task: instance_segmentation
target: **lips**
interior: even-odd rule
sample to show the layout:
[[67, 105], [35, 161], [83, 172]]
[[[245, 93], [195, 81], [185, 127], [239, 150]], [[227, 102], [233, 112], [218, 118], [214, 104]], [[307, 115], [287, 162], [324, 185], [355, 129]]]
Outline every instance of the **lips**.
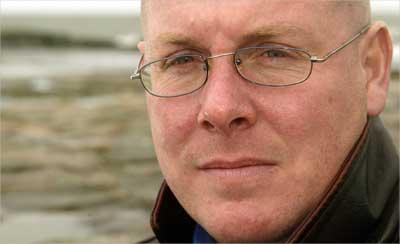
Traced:
[[273, 166], [277, 164], [273, 161], [260, 159], [252, 158], [241, 158], [239, 159], [232, 160], [222, 159], [216, 159], [208, 161], [200, 165], [199, 168], [203, 170], [227, 170], [238, 169], [247, 167], [268, 166]]
[[[198, 167], [199, 176], [203, 177], [205, 184], [211, 189], [226, 197], [231, 195], [238, 196], [250, 195], [264, 188], [261, 186], [272, 185], [279, 171], [277, 165], [274, 161], [254, 158], [238, 158], [234, 160], [229, 160], [220, 158], [222, 159], [213, 159], [202, 164]], [[234, 192], [231, 191], [235, 188]]]
[[205, 186], [204, 187], [210, 191], [225, 199], [241, 199], [253, 196], [258, 192], [274, 185], [279, 175], [279, 167], [276, 161], [248, 157], [246, 158], [237, 158], [233, 159], [222, 158], [206, 161], [202, 164], [198, 166], [198, 175]]

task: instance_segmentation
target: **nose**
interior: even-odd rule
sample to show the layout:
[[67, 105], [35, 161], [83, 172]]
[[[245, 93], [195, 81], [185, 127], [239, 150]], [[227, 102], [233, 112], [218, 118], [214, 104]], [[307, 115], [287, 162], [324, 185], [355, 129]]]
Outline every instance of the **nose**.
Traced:
[[249, 83], [241, 78], [235, 69], [231, 59], [227, 57], [222, 58], [212, 61], [214, 65], [212, 67], [209, 71], [208, 81], [202, 91], [200, 100], [201, 108], [198, 115], [198, 124], [204, 129], [211, 133], [219, 133], [229, 136], [235, 132], [242, 131], [250, 128], [256, 123], [257, 115], [251, 95], [249, 87]]

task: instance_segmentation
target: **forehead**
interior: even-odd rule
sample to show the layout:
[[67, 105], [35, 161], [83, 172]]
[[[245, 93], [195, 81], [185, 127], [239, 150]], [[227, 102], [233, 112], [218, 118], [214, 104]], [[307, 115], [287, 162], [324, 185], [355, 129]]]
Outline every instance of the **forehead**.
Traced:
[[227, 48], [234, 47], [238, 42], [243, 41], [244, 36], [248, 39], [259, 34], [272, 37], [282, 36], [295, 42], [301, 39], [311, 39], [315, 41], [325, 37], [326, 27], [331, 26], [338, 19], [333, 17], [336, 11], [338, 1], [323, 0], [201, 0], [146, 0], [144, 33], [147, 48], [167, 44], [172, 42], [176, 43], [188, 41], [202, 43], [207, 49], [221, 41]]

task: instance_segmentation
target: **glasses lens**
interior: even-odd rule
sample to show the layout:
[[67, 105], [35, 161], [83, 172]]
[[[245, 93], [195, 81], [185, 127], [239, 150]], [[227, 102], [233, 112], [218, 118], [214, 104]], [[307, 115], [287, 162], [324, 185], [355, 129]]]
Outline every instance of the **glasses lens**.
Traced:
[[177, 96], [190, 93], [200, 88], [206, 80], [207, 76], [207, 70], [205, 66], [206, 65], [201, 56], [197, 55], [180, 55], [170, 57], [145, 65], [141, 70], [141, 77], [143, 85], [148, 91], [154, 95], [167, 97], [172, 96]]
[[309, 55], [305, 52], [296, 49], [286, 48], [255, 47], [253, 48], [246, 48], [238, 51], [235, 58], [238, 71], [242, 76], [248, 80], [261, 85], [282, 86], [295, 84], [304, 81], [309, 75], [311, 71], [311, 63]]

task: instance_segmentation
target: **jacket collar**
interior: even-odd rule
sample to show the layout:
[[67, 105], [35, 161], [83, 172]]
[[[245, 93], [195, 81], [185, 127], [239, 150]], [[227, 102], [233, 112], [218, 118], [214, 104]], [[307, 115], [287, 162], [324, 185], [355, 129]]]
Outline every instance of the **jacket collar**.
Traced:
[[399, 157], [390, 137], [379, 118], [370, 118], [366, 130], [345, 163], [345, 169], [339, 175], [334, 183], [334, 187], [329, 191], [316, 210], [314, 215], [304, 222], [293, 235], [290, 242], [363, 242], [394, 242], [394, 238], [398, 238], [398, 220], [399, 212], [398, 205]]
[[[351, 151], [317, 207], [311, 212], [292, 234], [288, 242], [389, 242], [396, 236], [398, 241], [398, 200], [399, 158], [396, 150], [388, 134], [379, 118], [370, 118], [360, 138], [356, 143]], [[185, 211], [174, 196], [167, 184], [163, 181], [151, 218], [151, 225], [157, 238], [161, 242], [191, 242], [194, 228], [196, 223]]]

